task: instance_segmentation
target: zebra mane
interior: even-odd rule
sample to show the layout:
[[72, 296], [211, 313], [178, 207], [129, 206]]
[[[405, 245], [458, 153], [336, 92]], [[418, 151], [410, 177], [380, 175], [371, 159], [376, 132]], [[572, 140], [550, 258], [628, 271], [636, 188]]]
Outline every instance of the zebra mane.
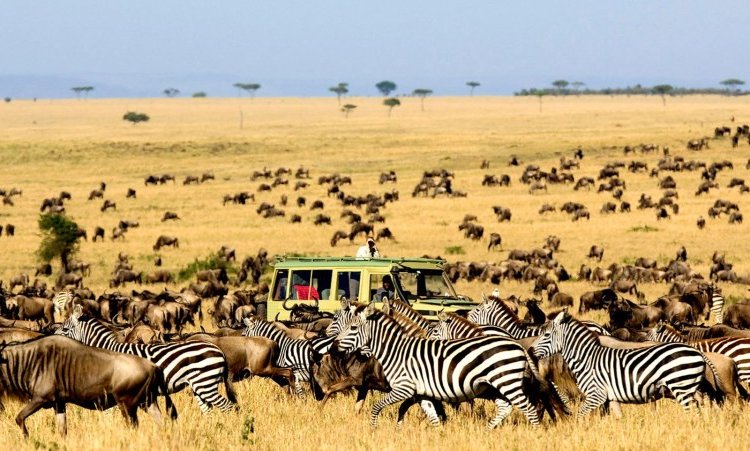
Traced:
[[495, 307], [496, 306], [506, 314], [514, 323], [516, 325], [520, 327], [526, 327], [516, 313], [511, 310], [509, 306], [507, 306], [503, 300], [499, 299], [495, 299], [491, 301]]
[[482, 327], [475, 323], [453, 312], [445, 312], [449, 319], [458, 323], [463, 327], [482, 334], [484, 333]]
[[[569, 314], [567, 314], [566, 312], [561, 324], [566, 324], [570, 327], [576, 330], [580, 330], [582, 335], [587, 336], [591, 338], [597, 343], [599, 343], [599, 339], [597, 334], [586, 326], [586, 325]], [[548, 324], [555, 324], [555, 321], [553, 321]]]
[[420, 326], [405, 315], [391, 308], [385, 316], [394, 321], [403, 331], [407, 336], [415, 338], [427, 338], [427, 331]]

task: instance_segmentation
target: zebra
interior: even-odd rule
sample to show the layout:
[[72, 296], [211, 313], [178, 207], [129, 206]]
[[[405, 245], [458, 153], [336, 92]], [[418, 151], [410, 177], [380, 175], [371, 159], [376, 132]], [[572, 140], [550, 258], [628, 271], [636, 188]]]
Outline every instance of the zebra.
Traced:
[[[497, 413], [487, 426], [493, 428], [500, 424], [510, 413], [513, 405], [518, 407], [532, 425], [539, 425], [539, 418], [536, 410], [530, 403], [524, 390], [524, 372], [532, 363], [521, 345], [505, 338], [489, 336], [446, 341], [415, 338], [405, 336], [396, 321], [381, 312], [376, 311], [373, 305], [369, 305], [354, 317], [350, 324], [338, 334], [335, 345], [342, 351], [350, 352], [367, 347], [381, 364], [387, 381], [393, 390], [373, 405], [370, 418], [371, 425], [376, 427], [379, 414], [387, 405], [412, 399], [423, 400], [464, 401], [479, 397], [492, 398], [497, 406]], [[422, 403], [423, 408], [431, 424], [438, 425], [439, 418], [432, 404]]]
[[[310, 371], [312, 364], [312, 343], [308, 340], [290, 338], [272, 323], [253, 317], [243, 319], [245, 327], [243, 331], [243, 336], [261, 336], [272, 340], [278, 344], [279, 348], [279, 352], [276, 358], [276, 363], [278, 366], [291, 368], [294, 376], [295, 393], [304, 400], [305, 396], [301, 383], [310, 381]], [[327, 340], [322, 342], [325, 344], [333, 340]]]
[[685, 343], [695, 348], [704, 353], [711, 352], [725, 355], [733, 360], [737, 367], [737, 374], [740, 380], [750, 384], [750, 338], [734, 337], [725, 337], [702, 340], [690, 340], [681, 334], [670, 325], [664, 323], [660, 323], [650, 330], [647, 336], [648, 340], [664, 343]]
[[710, 304], [710, 313], [714, 315], [714, 324], [720, 324], [723, 322], [723, 318], [724, 298], [721, 292], [721, 287], [713, 286], [712, 294]]
[[[225, 412], [236, 407], [236, 397], [228, 377], [228, 366], [225, 356], [219, 348], [212, 344], [198, 341], [190, 342], [152, 345], [119, 343], [114, 333], [98, 320], [84, 316], [80, 305], [75, 305], [72, 313], [55, 333], [74, 339], [88, 345], [123, 353], [133, 354], [151, 361], [163, 371], [169, 393], [174, 393], [181, 390], [187, 386], [191, 388], [201, 411], [205, 413], [213, 406]], [[218, 387], [223, 380], [228, 398], [223, 397], [219, 392]]]
[[454, 313], [440, 311], [437, 316], [439, 320], [434, 326], [429, 333], [429, 338], [434, 339], [449, 339], [475, 337], [490, 335], [502, 336], [506, 338], [512, 338], [509, 334], [502, 329], [496, 326], [480, 326]]
[[73, 299], [73, 292], [70, 290], [64, 290], [59, 292], [55, 295], [53, 299], [54, 311], [55, 316], [58, 317], [63, 314], [66, 310], [68, 305], [72, 303]]
[[579, 387], [586, 397], [579, 409], [578, 418], [607, 403], [611, 403], [616, 416], [621, 417], [619, 402], [634, 403], [645, 403], [663, 396], [662, 389], [666, 388], [686, 410], [690, 409], [699, 386], [703, 379], [706, 365], [713, 367], [698, 350], [683, 344], [671, 343], [636, 349], [616, 349], [601, 345], [595, 334], [565, 312], [561, 312], [555, 319], [544, 326], [544, 332], [534, 344], [534, 356], [540, 359], [560, 353], [576, 378]]
[[[536, 326], [524, 324], [512, 310], [500, 299], [490, 300], [483, 296], [484, 302], [468, 312], [467, 317], [468, 320], [480, 325], [488, 325], [495, 326], [506, 332], [514, 339], [519, 340], [540, 335], [544, 329], [544, 325], [540, 325]], [[599, 335], [612, 335], [600, 325], [592, 321], [580, 321], [590, 330]]]

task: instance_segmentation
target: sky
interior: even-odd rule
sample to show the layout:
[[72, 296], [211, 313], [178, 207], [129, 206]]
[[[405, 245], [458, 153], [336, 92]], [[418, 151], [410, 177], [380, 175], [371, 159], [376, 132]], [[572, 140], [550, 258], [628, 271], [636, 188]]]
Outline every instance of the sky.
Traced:
[[418, 88], [432, 89], [438, 96], [467, 94], [466, 81], [480, 81], [476, 94], [505, 95], [524, 88], [549, 86], [554, 79], [581, 81], [594, 88], [665, 83], [688, 87], [716, 87], [726, 78], [750, 79], [750, 59], [746, 57], [750, 9], [745, 1], [653, 0], [571, 0], [567, 1], [441, 0], [274, 0], [264, 1], [242, 0], [1, 0], [0, 5], [0, 97], [72, 97], [71, 86], [94, 85], [93, 97], [158, 97], [166, 87], [178, 88], [184, 95], [203, 90], [210, 96], [235, 96], [234, 82], [261, 83], [258, 96], [327, 96], [329, 86], [348, 81], [352, 95], [378, 95], [374, 85], [383, 79], [397, 82], [399, 94]]

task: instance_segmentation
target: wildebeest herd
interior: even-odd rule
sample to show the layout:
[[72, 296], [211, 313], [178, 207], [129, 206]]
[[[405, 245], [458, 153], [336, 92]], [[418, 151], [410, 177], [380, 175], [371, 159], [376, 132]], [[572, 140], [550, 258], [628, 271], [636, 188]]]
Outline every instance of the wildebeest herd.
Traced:
[[[34, 282], [26, 273], [13, 277], [2, 291], [0, 330], [0, 391], [28, 402], [16, 419], [25, 434], [25, 418], [42, 408], [55, 408], [60, 431], [65, 432], [65, 403], [96, 409], [118, 406], [129, 422], [136, 424], [139, 405], [159, 419], [158, 397], [164, 397], [171, 419], [178, 415], [169, 395], [189, 386], [200, 409], [231, 410], [238, 402], [231, 384], [253, 376], [268, 377], [303, 398], [309, 386], [316, 399], [327, 400], [335, 393], [355, 387], [358, 411], [370, 389], [387, 392], [373, 407], [371, 421], [374, 426], [383, 407], [399, 402], [399, 420], [417, 403], [434, 425], [446, 419], [445, 403], [456, 404], [476, 398], [491, 399], [498, 409], [488, 425], [495, 428], [516, 406], [534, 426], [546, 415], [553, 421], [570, 413], [571, 402], [581, 399], [580, 416], [598, 408], [620, 414], [619, 402], [647, 402], [670, 396], [689, 409], [702, 394], [713, 402], [748, 401], [749, 361], [745, 356], [750, 325], [750, 304], [740, 302], [725, 306], [720, 283], [750, 284], [750, 278], [739, 274], [721, 251], [714, 253], [708, 275], [692, 269], [685, 246], [663, 265], [649, 256], [602, 266], [581, 265], [573, 274], [557, 259], [563, 240], [551, 234], [532, 250], [510, 249], [504, 261], [449, 262], [444, 266], [449, 279], [498, 283], [509, 281], [529, 282], [538, 298], [528, 299], [492, 294], [465, 316], [444, 313], [436, 324], [427, 321], [405, 303], [394, 299], [380, 309], [344, 300], [336, 315], [288, 305], [296, 321], [294, 325], [266, 321], [264, 308], [269, 289], [260, 279], [271, 263], [267, 250], [246, 258], [232, 275], [220, 266], [195, 272], [195, 280], [181, 290], [174, 289], [175, 275], [164, 268], [147, 273], [134, 270], [127, 255], [120, 253], [108, 283], [113, 292], [96, 294], [83, 285], [92, 265], [72, 259], [49, 290], [41, 277], [53, 274], [49, 263], [37, 268]], [[541, 196], [556, 184], [613, 196], [598, 210], [603, 215], [631, 213], [624, 172], [649, 173], [663, 194], [657, 201], [642, 192], [634, 208], [653, 209], [659, 222], [680, 214], [678, 186], [671, 172], [700, 172], [695, 198], [717, 189], [716, 174], [735, 169], [730, 161], [704, 162], [670, 155], [670, 150], [646, 144], [624, 148], [624, 155], [664, 151], [651, 171], [646, 161], [611, 161], [595, 176], [577, 175], [583, 150], [549, 170], [527, 164], [517, 182], [528, 185], [528, 193]], [[328, 191], [325, 199], [296, 198], [296, 207], [309, 209], [309, 221], [319, 227], [342, 222], [349, 230], [335, 230], [330, 245], [360, 237], [394, 238], [381, 213], [400, 198], [397, 190], [359, 195], [347, 194], [353, 178], [339, 174], [321, 175], [316, 182]], [[461, 198], [470, 194], [454, 188], [455, 172], [442, 169], [425, 172], [412, 192], [412, 197]], [[261, 182], [256, 191], [268, 193], [295, 180], [294, 191], [304, 191], [313, 183], [308, 169], [256, 170], [250, 179]], [[606, 324], [578, 320], [567, 314], [577, 298], [564, 291], [568, 280], [588, 281], [601, 286], [578, 297], [578, 314], [601, 309], [608, 317]], [[504, 248], [500, 232], [486, 232], [475, 215], [467, 214], [457, 228], [467, 239], [487, 241], [490, 256]], [[556, 206], [545, 202], [538, 214], [567, 213], [573, 222], [591, 218], [591, 209], [577, 201]], [[743, 223], [738, 204], [719, 198], [707, 207], [709, 221], [726, 215], [731, 224]], [[289, 195], [281, 194], [278, 203], [262, 202], [254, 210], [263, 218], [285, 218]], [[64, 191], [43, 201], [40, 211], [63, 215], [71, 193]], [[102, 199], [101, 213], [117, 212], [117, 203], [105, 197], [107, 186], [104, 182], [87, 197], [92, 201]], [[245, 191], [217, 198], [224, 206], [255, 203], [255, 194]], [[486, 174], [480, 185], [502, 189], [516, 182], [507, 174]], [[122, 241], [140, 222], [122, 218], [108, 237]], [[178, 237], [159, 234], [152, 250], [181, 247]], [[638, 285], [664, 283], [664, 294], [649, 301]], [[508, 206], [491, 206], [498, 224], [516, 220]], [[215, 182], [214, 173], [185, 176], [183, 186]], [[585, 257], [599, 265], [604, 260], [605, 247], [594, 243]], [[215, 253], [223, 263], [237, 262], [234, 248], [225, 245]], [[175, 175], [146, 176], [145, 186], [175, 182]], [[202, 327], [204, 310], [209, 314], [215, 332], [184, 332]], [[133, 284], [168, 284], [166, 290], [124, 289]], [[381, 173], [378, 185], [398, 182], [395, 170]], [[734, 176], [726, 187], [748, 193], [744, 180]], [[106, 229], [97, 225], [91, 241], [104, 240]], [[688, 143], [688, 149], [698, 151], [709, 145], [706, 140]], [[181, 220], [178, 212], [165, 211], [160, 221]], [[339, 217], [328, 215], [334, 202], [343, 209]], [[9, 202], [22, 191], [14, 189], [2, 194]], [[137, 199], [135, 189], [129, 187], [125, 199]], [[302, 214], [293, 214], [288, 222], [302, 223]], [[638, 368], [643, 361], [657, 362], [650, 369]], [[5, 234], [13, 236], [16, 228], [8, 223]], [[702, 216], [695, 222], [700, 229], [707, 224]], [[514, 156], [510, 166], [523, 166]]]

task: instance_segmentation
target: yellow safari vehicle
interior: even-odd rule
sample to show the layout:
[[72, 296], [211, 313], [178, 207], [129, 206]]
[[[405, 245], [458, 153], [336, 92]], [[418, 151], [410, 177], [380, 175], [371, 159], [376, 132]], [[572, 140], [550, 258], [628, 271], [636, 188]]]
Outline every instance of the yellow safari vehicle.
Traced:
[[364, 259], [348, 257], [295, 257], [277, 256], [271, 287], [268, 298], [266, 314], [268, 320], [289, 320], [292, 308], [298, 305], [317, 306], [320, 312], [333, 312], [340, 308], [340, 300], [344, 298], [355, 301], [381, 303], [385, 299], [395, 299], [405, 300], [417, 311], [430, 320], [436, 320], [437, 312], [441, 310], [460, 313], [466, 313], [476, 305], [472, 301], [456, 294], [450, 281], [444, 274], [442, 260], [419, 258], [380, 258]]

